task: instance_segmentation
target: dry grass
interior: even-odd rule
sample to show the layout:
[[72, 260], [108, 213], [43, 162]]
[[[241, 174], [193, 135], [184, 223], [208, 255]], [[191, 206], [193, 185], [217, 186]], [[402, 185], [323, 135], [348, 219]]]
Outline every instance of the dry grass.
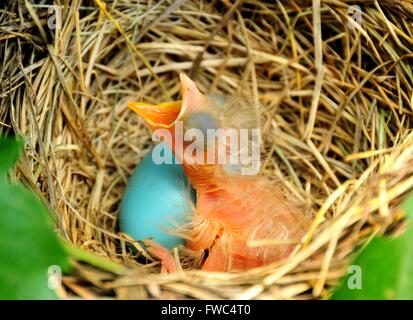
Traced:
[[[65, 278], [61, 296], [136, 298], [202, 298], [278, 299], [326, 297], [329, 289], [345, 271], [346, 264], [357, 246], [374, 234], [384, 232], [404, 217], [397, 207], [403, 197], [413, 186], [413, 73], [413, 1], [359, 1], [363, 11], [361, 25], [349, 28], [348, 1], [213, 1], [145, 1], [55, 1], [62, 9], [62, 29], [48, 29], [48, 6], [33, 6], [30, 1], [8, 1], [0, 11], [0, 68], [1, 84], [0, 127], [3, 132], [14, 132], [26, 138], [25, 156], [15, 174], [46, 200], [55, 214], [57, 232], [73, 244], [123, 265], [115, 269], [95, 261], [83, 263], [74, 260], [75, 271]], [[308, 211], [314, 215], [314, 222], [298, 253], [281, 263], [241, 273], [225, 274], [188, 271], [170, 275], [158, 275], [159, 265], [149, 257], [137, 259], [125, 244], [128, 238], [117, 231], [117, 209], [128, 177], [150, 145], [149, 134], [142, 121], [127, 109], [127, 101], [140, 99], [154, 103], [179, 96], [178, 72], [192, 73], [203, 91], [233, 94], [240, 90], [247, 91], [264, 106], [260, 111], [265, 123], [263, 130], [264, 174], [281, 179], [294, 195], [305, 202]]]

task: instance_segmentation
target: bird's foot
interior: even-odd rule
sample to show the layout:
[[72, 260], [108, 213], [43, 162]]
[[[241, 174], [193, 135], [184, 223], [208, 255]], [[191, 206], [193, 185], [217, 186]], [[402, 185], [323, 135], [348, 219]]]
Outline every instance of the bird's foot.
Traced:
[[166, 248], [159, 244], [151, 240], [145, 240], [144, 243], [148, 248], [147, 251], [154, 257], [160, 260], [161, 264], [161, 273], [173, 273], [178, 271], [178, 266], [177, 268], [176, 262], [173, 256]]

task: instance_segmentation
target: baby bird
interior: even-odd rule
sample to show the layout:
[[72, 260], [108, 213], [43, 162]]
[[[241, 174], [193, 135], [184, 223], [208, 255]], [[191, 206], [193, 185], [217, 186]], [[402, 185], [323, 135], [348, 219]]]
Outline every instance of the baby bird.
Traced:
[[[245, 98], [231, 97], [226, 99], [202, 94], [192, 80], [182, 73], [180, 76], [182, 101], [161, 103], [156, 106], [140, 102], [131, 102], [128, 106], [144, 119], [153, 132], [164, 138], [182, 165], [185, 173], [196, 192], [196, 203], [190, 224], [184, 233], [186, 240], [186, 248], [195, 256], [201, 269], [209, 271], [238, 271], [266, 265], [287, 257], [300, 242], [308, 228], [309, 222], [297, 205], [286, 197], [280, 186], [265, 177], [258, 174], [259, 158], [250, 155], [261, 145], [254, 137], [260, 125], [254, 104]], [[176, 271], [175, 260], [167, 249], [152, 241], [146, 241], [151, 253], [160, 259], [164, 270], [171, 272]]]

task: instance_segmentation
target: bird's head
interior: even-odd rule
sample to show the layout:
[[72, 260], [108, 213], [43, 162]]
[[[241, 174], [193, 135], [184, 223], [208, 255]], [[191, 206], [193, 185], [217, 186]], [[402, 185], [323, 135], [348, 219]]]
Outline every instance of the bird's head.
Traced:
[[222, 168], [227, 174], [239, 174], [244, 169], [253, 167], [253, 175], [257, 170], [257, 160], [259, 162], [259, 132], [259, 124], [256, 110], [253, 103], [244, 98], [234, 97], [226, 98], [215, 95], [206, 95], [201, 93], [194, 82], [184, 74], [180, 74], [180, 80], [182, 101], [166, 102], [155, 105], [139, 102], [132, 102], [127, 105], [144, 119], [153, 132], [153, 139], [160, 140], [165, 140], [185, 169], [200, 172], [211, 169]]

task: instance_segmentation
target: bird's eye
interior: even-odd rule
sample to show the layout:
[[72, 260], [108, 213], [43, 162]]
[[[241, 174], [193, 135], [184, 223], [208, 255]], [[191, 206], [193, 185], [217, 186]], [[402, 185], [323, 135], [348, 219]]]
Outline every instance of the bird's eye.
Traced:
[[216, 131], [219, 127], [218, 122], [213, 116], [207, 113], [203, 112], [195, 112], [188, 115], [184, 120], [185, 137], [186, 141], [193, 141], [192, 146], [196, 148], [196, 150], [202, 150], [203, 152], [207, 151], [209, 144], [214, 142]]
[[210, 93], [209, 95], [208, 93], [208, 98], [218, 107], [220, 107], [224, 105], [227, 101], [226, 97], [220, 94], [214, 93]]
[[197, 129], [201, 131], [205, 138], [207, 135], [208, 130], [214, 130], [218, 129], [218, 121], [211, 115], [207, 113], [203, 112], [198, 112], [188, 115], [188, 116], [185, 120], [185, 128], [188, 129]]

